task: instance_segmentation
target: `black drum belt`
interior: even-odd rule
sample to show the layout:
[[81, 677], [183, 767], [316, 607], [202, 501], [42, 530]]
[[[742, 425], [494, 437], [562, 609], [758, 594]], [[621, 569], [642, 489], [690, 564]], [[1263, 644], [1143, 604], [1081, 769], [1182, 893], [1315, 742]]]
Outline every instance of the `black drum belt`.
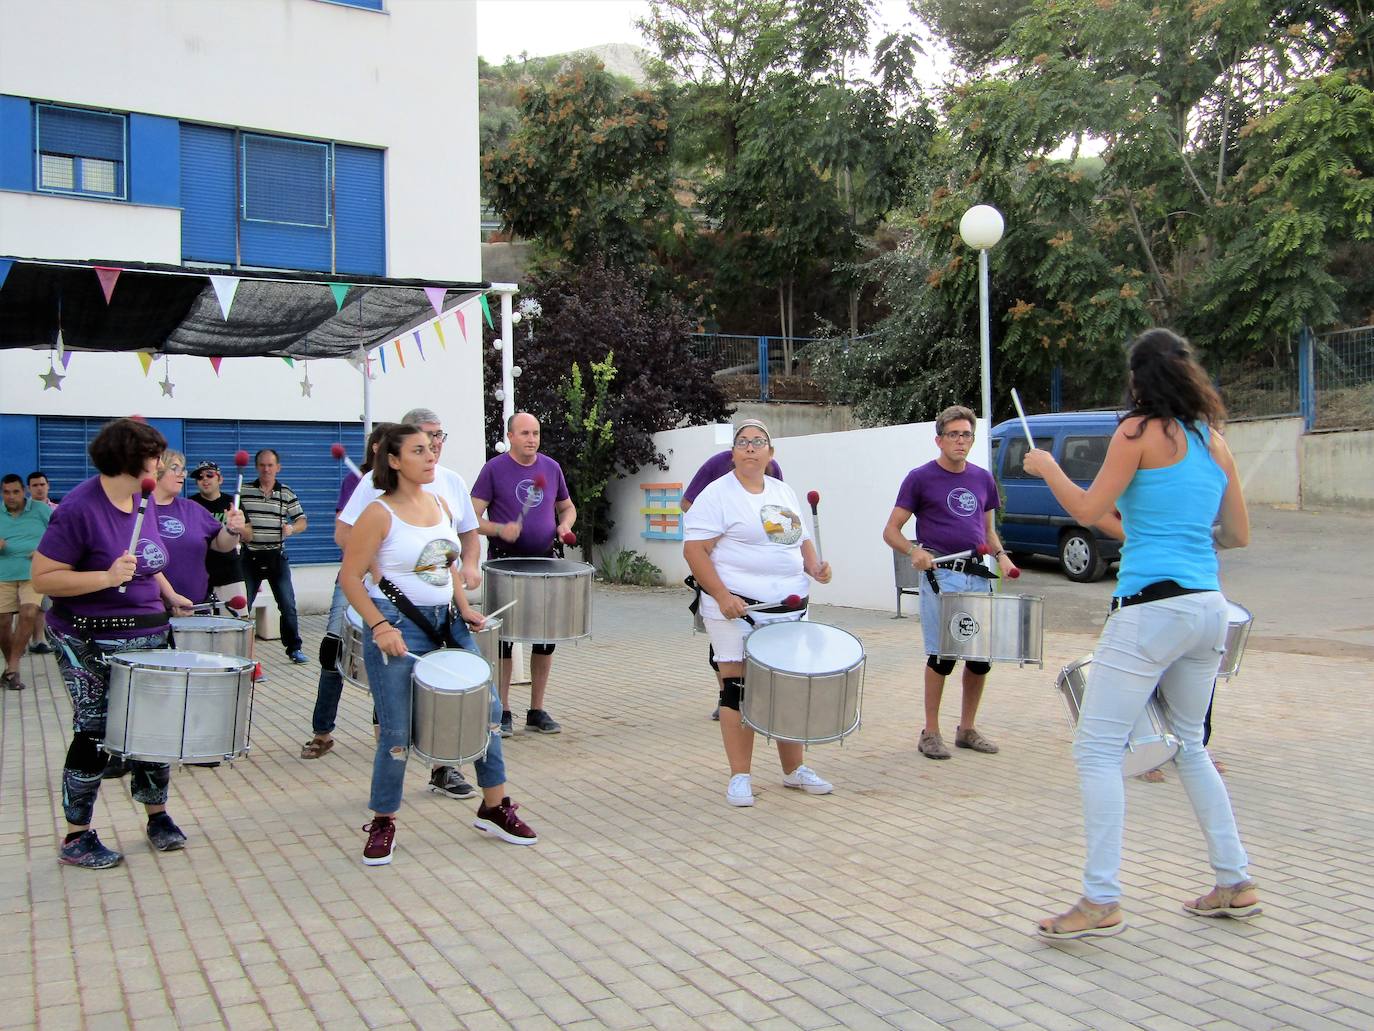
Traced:
[[[799, 606], [789, 606], [782, 602], [768, 608], [754, 610], [764, 614], [776, 614], [806, 611], [809, 605], [809, 596], [801, 599]], [[702, 589], [693, 576], [688, 576], [684, 581], [685, 585], [694, 590], [695, 594], [692, 603], [687, 607], [694, 616], [699, 608]], [[749, 606], [761, 604], [758, 600], [741, 595], [736, 592], [732, 592]], [[750, 613], [746, 613], [741, 617], [754, 626], [753, 620]]]
[[58, 618], [67, 622], [82, 636], [100, 632], [159, 629], [169, 626], [169, 618], [165, 612], [118, 616], [96, 617], [76, 615], [66, 606], [59, 603], [54, 605], [53, 610]]
[[1121, 608], [1196, 593], [1204, 593], [1211, 589], [1186, 588], [1171, 580], [1163, 580], [1151, 584], [1135, 594], [1127, 596], [1113, 597], [1109, 611], [1114, 612]]

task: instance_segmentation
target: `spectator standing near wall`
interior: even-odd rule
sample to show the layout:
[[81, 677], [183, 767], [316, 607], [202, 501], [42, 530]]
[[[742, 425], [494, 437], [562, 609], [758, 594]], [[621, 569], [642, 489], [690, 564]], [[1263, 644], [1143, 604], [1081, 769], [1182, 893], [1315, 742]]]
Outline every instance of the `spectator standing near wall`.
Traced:
[[304, 664], [309, 661], [303, 651], [288, 554], [285, 545], [286, 539], [306, 531], [307, 519], [296, 493], [277, 477], [281, 467], [280, 457], [273, 448], [263, 448], [254, 456], [259, 478], [245, 485], [241, 497], [241, 506], [251, 528], [252, 539], [244, 542], [244, 555], [246, 560], [247, 596], [251, 606], [262, 584], [266, 582], [270, 588], [279, 610], [281, 639], [288, 657], [293, 663]]
[[9, 473], [0, 482], [0, 492], [3, 496], [3, 513], [0, 517], [0, 651], [4, 655], [5, 671], [0, 680], [8, 690], [22, 690], [27, 686], [19, 679], [19, 662], [39, 617], [41, 597], [32, 586], [30, 569], [31, 557], [48, 525], [52, 511], [45, 505], [25, 497], [24, 484], [17, 474]]

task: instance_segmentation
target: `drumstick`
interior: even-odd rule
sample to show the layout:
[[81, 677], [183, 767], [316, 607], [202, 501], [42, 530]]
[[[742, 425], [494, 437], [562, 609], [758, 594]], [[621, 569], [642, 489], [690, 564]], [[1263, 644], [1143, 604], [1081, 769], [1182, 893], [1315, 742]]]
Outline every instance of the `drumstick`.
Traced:
[[519, 599], [514, 599], [504, 605], [494, 610], [490, 613], [484, 614], [484, 619], [489, 620], [497, 616], [511, 608], [517, 604]]
[[[536, 474], [533, 478], [531, 490], [527, 493], [522, 505], [521, 512], [516, 524], [523, 526], [523, 520], [531, 507], [538, 503], [542, 503], [544, 490], [547, 482], [546, 477], [542, 474]], [[539, 492], [538, 502], [532, 500], [536, 491]]]
[[821, 552], [821, 544], [819, 524], [818, 505], [820, 500], [820, 496], [819, 492], [815, 490], [808, 491], [807, 499], [813, 515], [814, 538], [818, 561], [824, 562]]
[[[243, 470], [248, 464], [249, 456], [247, 451], [241, 449], [235, 452], [234, 462], [238, 470], [237, 483], [233, 500], [233, 509], [240, 509], [240, 500], [243, 483]], [[240, 540], [235, 542], [235, 554], [241, 553], [242, 544]]]
[[756, 603], [745, 607], [745, 612], [753, 612], [773, 608], [784, 608], [790, 611], [794, 611], [802, 607], [802, 598], [798, 595], [793, 594], [788, 596], [780, 602], [770, 602]]
[[933, 563], [937, 564], [969, 558], [975, 555], [982, 556], [988, 554], [988, 549], [986, 545], [980, 545], [975, 548], [934, 558]]
[[[139, 486], [141, 497], [132, 534], [127, 551], [132, 555], [137, 545], [145, 515], [149, 496], [156, 487], [156, 481], [151, 477], [143, 477], [140, 482]], [[126, 593], [127, 583], [119, 585], [118, 593]]]
[[1028, 443], [1028, 447], [1033, 448], [1035, 447], [1031, 432], [1029, 428], [1019, 396], [1014, 386], [1011, 390], [1011, 395], [1021, 424]]
[[364, 474], [347, 454], [344, 445], [337, 442], [331, 445], [331, 453], [334, 458], [343, 461], [348, 469], [361, 480]]

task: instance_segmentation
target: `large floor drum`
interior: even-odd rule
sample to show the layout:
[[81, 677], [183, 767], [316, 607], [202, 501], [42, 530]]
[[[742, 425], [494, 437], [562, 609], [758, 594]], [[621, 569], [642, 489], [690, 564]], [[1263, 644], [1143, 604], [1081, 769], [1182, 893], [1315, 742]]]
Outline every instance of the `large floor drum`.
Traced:
[[250, 745], [254, 661], [242, 657], [174, 650], [139, 650], [111, 655], [106, 734], [101, 747], [112, 753], [155, 762], [210, 761], [246, 755]]
[[939, 653], [940, 657], [989, 662], [1009, 662], [1042, 664], [1043, 646], [1043, 599], [1037, 596], [970, 592], [945, 592], [940, 594]]
[[863, 646], [857, 637], [837, 627], [800, 620], [769, 623], [752, 632], [745, 640], [745, 681], [741, 715], [745, 724], [773, 739], [809, 744], [823, 743], [842, 739], [859, 727], [865, 660]]
[[491, 706], [492, 668], [484, 658], [463, 650], [446, 649], [431, 652], [418, 659], [412, 668], [412, 749], [420, 757], [434, 763], [460, 765], [485, 756], [491, 733]]
[[175, 649], [181, 651], [238, 656], [246, 658], [253, 658], [254, 622], [230, 617], [210, 615], [171, 617], [172, 638]]
[[361, 617], [350, 605], [345, 610], [342, 632], [342, 637], [337, 660], [337, 667], [342, 679], [366, 690], [370, 688], [363, 654], [365, 629]]
[[[1167, 718], [1167, 712], [1156, 695], [1152, 694], [1144, 710], [1138, 718], [1129, 735], [1123, 760], [1123, 776], [1136, 776], [1153, 770], [1173, 759], [1180, 745]], [[1093, 656], [1089, 655], [1064, 668], [1057, 679], [1056, 685], [1064, 702], [1071, 727], [1077, 729]]]
[[1238, 673], [1253, 621], [1253, 616], [1249, 610], [1237, 603], [1228, 601], [1228, 630], [1225, 643], [1225, 651], [1221, 660], [1218, 677], [1231, 678]]
[[591, 635], [591, 623], [593, 568], [590, 564], [555, 558], [503, 558], [484, 563], [485, 611], [493, 611], [514, 600], [518, 604], [503, 614], [502, 639], [515, 642], [542, 643], [576, 640]]

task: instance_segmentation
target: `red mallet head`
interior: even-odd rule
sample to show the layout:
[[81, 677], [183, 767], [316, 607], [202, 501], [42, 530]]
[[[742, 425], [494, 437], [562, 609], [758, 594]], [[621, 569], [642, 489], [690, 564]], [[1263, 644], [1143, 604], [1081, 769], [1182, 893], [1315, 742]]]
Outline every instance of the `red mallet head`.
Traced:
[[820, 495], [818, 491], [812, 490], [807, 493], [807, 500], [809, 505], [814, 511], [818, 506], [820, 499]]
[[789, 610], [794, 610], [802, 607], [802, 599], [799, 595], [793, 594], [788, 596], [783, 600], [782, 605]]
[[143, 477], [140, 482], [140, 491], [145, 495], [150, 494], [156, 489], [156, 480], [152, 477]]
[[975, 550], [975, 554], [981, 557], [990, 553], [990, 548], [985, 544], [980, 544]]
[[249, 453], [245, 450], [239, 450], [235, 453], [234, 460], [234, 464], [240, 468], [246, 467], [249, 463], [250, 459]]
[[263, 675], [261, 663], [257, 662], [254, 666], [252, 678], [255, 682], [263, 679]]
[[234, 610], [241, 610], [247, 608], [247, 600], [245, 596], [241, 595], [235, 595], [228, 600], [227, 607]]
[[1008, 572], [1008, 576], [1013, 579], [1019, 578], [1021, 574], [1021, 570], [1017, 567], [1013, 566]]
[[129, 419], [136, 422], [145, 423], [146, 421], [145, 417], [137, 413], [129, 415]]
[[536, 474], [532, 482], [535, 489], [542, 491], [546, 488], [547, 482], [546, 477], [542, 474]]
[[337, 442], [332, 444], [330, 449], [332, 457], [337, 460], [344, 458], [346, 453], [345, 446]]
[[564, 544], [568, 546], [575, 546], [577, 543], [577, 536], [575, 532], [571, 531], [566, 531], [561, 535], [561, 539]]

